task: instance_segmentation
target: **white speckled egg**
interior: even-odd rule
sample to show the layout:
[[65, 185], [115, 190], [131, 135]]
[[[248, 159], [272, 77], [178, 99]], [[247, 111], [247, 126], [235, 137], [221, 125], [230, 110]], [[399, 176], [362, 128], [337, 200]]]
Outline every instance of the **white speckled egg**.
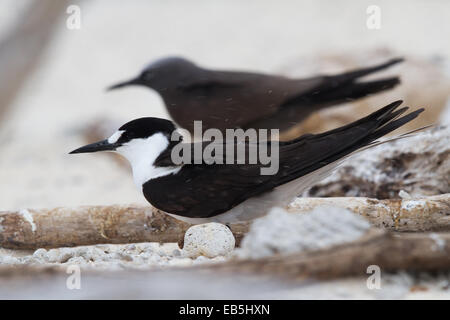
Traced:
[[232, 252], [235, 246], [235, 240], [233, 234], [227, 226], [219, 223], [207, 223], [193, 226], [188, 229], [185, 234], [183, 251], [185, 256], [192, 257], [204, 256], [209, 258], [213, 258], [219, 256], [226, 256]]

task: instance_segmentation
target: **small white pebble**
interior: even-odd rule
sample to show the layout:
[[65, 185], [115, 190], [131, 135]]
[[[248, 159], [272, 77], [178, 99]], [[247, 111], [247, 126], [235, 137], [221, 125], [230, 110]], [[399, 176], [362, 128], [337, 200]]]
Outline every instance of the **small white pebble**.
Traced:
[[60, 259], [59, 258], [60, 254], [58, 249], [50, 249], [47, 253], [47, 254], [46, 258], [48, 262], [54, 263], [59, 262]]
[[186, 232], [184, 239], [184, 245], [183, 252], [186, 257], [195, 257], [204, 256], [209, 258], [213, 258], [219, 256], [227, 256], [232, 252], [235, 246], [235, 240], [233, 235], [227, 226], [219, 223], [207, 223], [190, 227]]
[[33, 254], [33, 257], [40, 259], [45, 259], [46, 253], [47, 255], [47, 250], [42, 248], [37, 249]]
[[79, 256], [75, 256], [71, 258], [67, 261], [67, 264], [75, 264], [82, 265], [86, 263], [86, 260]]

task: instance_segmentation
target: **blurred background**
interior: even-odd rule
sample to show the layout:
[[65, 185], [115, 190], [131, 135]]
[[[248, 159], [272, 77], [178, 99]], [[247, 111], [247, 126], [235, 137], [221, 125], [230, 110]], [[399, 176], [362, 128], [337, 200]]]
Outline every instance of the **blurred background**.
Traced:
[[[52, 0], [0, 0], [0, 210], [62, 206], [126, 203], [146, 203], [141, 193], [137, 192], [128, 169], [111, 156], [99, 154], [69, 157], [68, 152], [103, 135], [111, 134], [115, 127], [140, 116], [168, 117], [160, 97], [148, 89], [137, 87], [106, 93], [107, 86], [135, 75], [143, 66], [156, 59], [170, 55], [183, 56], [205, 67], [276, 73], [291, 76], [309, 76], [315, 73], [335, 73], [362, 66], [374, 65], [392, 57], [405, 57], [408, 61], [385, 72], [402, 76], [402, 85], [391, 91], [314, 115], [295, 133], [316, 132], [344, 124], [394, 100], [403, 99], [413, 108], [428, 107], [421, 124], [448, 122], [450, 112], [446, 106], [450, 93], [450, 4], [449, 0], [361, 1], [268, 1], [224, 1], [102, 0], [80, 1]], [[367, 22], [371, 15], [366, 9], [375, 4], [380, 10], [380, 29], [369, 29]]]

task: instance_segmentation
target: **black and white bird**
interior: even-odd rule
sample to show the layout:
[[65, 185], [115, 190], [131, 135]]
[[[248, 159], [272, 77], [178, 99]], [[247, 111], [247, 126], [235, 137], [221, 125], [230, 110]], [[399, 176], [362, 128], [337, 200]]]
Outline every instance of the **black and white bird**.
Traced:
[[[171, 141], [171, 136], [176, 129], [172, 121], [156, 118], [141, 118], [126, 123], [108, 139], [78, 148], [70, 153], [87, 153], [101, 151], [114, 151], [122, 155], [130, 162], [135, 183], [142, 191], [146, 199], [155, 207], [179, 219], [193, 223], [202, 223], [212, 221], [227, 223], [252, 219], [264, 214], [273, 206], [285, 206], [303, 191], [330, 174], [348, 156], [377, 144], [376, 140], [416, 118], [424, 109], [417, 110], [402, 116], [409, 107], [398, 108], [402, 102], [396, 101], [357, 121], [330, 131], [319, 134], [307, 134], [287, 142], [279, 142], [279, 171], [273, 175], [261, 175], [260, 170], [263, 164], [208, 164], [204, 163], [196, 164], [182, 163], [177, 165], [172, 159], [171, 152], [180, 142]], [[268, 141], [251, 142], [246, 141], [247, 146], [253, 143], [272, 143]]]
[[220, 130], [240, 128], [244, 129], [253, 128], [279, 129], [282, 133], [293, 126], [298, 124], [312, 113], [324, 108], [353, 100], [394, 88], [400, 81], [398, 77], [389, 77], [376, 80], [361, 81], [362, 77], [385, 69], [404, 60], [402, 59], [393, 59], [382, 64], [335, 75], [321, 75], [303, 79], [293, 79], [277, 75], [243, 72], [225, 71], [205, 69], [183, 58], [171, 57], [156, 61], [144, 69], [136, 78], [110, 86], [109, 90], [135, 85], [145, 86], [158, 92], [163, 99], [168, 112], [177, 125], [194, 134], [194, 121], [201, 121], [204, 129], [215, 128]]

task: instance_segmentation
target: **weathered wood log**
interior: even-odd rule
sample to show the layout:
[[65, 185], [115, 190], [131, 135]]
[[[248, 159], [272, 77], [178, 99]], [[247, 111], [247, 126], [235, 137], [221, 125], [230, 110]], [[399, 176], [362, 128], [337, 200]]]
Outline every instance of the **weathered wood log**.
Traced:
[[6, 212], [0, 213], [0, 246], [7, 248], [28, 249], [84, 245], [104, 243], [120, 243], [149, 241], [174, 242], [178, 241], [178, 236], [187, 229], [188, 225], [174, 219], [149, 207], [129, 206], [100, 206], [69, 208], [58, 208], [47, 210], [22, 210], [15, 212]]
[[[107, 243], [166, 242], [179, 242], [190, 225], [175, 219], [158, 210], [154, 209], [149, 206], [117, 205], [110, 206], [88, 206], [82, 207], [11, 211], [0, 212], [0, 247], [16, 249], [26, 249], [49, 248]], [[450, 193], [426, 198], [410, 200], [380, 200], [364, 198], [299, 198], [291, 204], [289, 211], [297, 213], [307, 212], [318, 206], [337, 206], [347, 208], [352, 211], [363, 215], [375, 226], [398, 231], [450, 231]], [[231, 224], [231, 229], [238, 244], [248, 229], [249, 223]]]
[[389, 272], [405, 270], [410, 271], [448, 271], [450, 267], [450, 234], [424, 233], [413, 234], [409, 233], [398, 234], [378, 229], [372, 229], [363, 237], [356, 241], [316, 251], [299, 253], [287, 255], [275, 255], [267, 258], [239, 260], [233, 260], [220, 264], [216, 264], [203, 267], [207, 270], [215, 272], [219, 271], [227, 273], [267, 274], [276, 275], [287, 278], [314, 278], [325, 279], [349, 276], [368, 276], [367, 268], [372, 265], [380, 267], [381, 272]]
[[[0, 212], [0, 247], [15, 249], [31, 249], [44, 248], [67, 247], [105, 243], [117, 244], [122, 243], [153, 242], [179, 242], [184, 236], [185, 231], [189, 228], [190, 224], [177, 220], [162, 212], [149, 206], [113, 205], [111, 206], [87, 206], [72, 208], [60, 208], [35, 210], [27, 209], [9, 212]], [[248, 226], [234, 225], [232, 229], [237, 241], [241, 239]]]
[[297, 198], [289, 207], [289, 211], [294, 212], [307, 212], [319, 206], [335, 206], [348, 209], [353, 212], [361, 215], [368, 219], [372, 225], [396, 231], [410, 232], [425, 231], [450, 231], [450, 194], [443, 194], [441, 195], [433, 196], [415, 199], [392, 199], [382, 200], [360, 197], [312, 198]]

